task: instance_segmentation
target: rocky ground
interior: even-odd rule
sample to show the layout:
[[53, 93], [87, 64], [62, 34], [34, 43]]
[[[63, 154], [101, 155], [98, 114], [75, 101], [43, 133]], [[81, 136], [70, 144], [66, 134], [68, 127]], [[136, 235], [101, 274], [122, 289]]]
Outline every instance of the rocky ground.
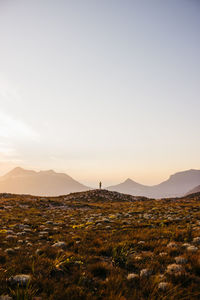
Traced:
[[65, 300], [88, 299], [93, 300], [108, 299], [112, 300], [147, 299], [200, 299], [200, 193], [178, 199], [163, 199], [157, 200], [131, 196], [103, 190], [95, 190], [51, 198], [4, 194], [0, 194], [0, 300], [23, 299], [30, 299], [41, 300], [46, 299]]

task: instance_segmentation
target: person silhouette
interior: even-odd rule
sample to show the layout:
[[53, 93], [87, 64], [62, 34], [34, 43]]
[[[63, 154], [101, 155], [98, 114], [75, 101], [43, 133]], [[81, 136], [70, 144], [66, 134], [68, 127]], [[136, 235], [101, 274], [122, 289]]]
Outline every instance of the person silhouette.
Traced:
[[102, 186], [102, 182], [100, 180], [99, 184], [99, 188], [100, 190]]

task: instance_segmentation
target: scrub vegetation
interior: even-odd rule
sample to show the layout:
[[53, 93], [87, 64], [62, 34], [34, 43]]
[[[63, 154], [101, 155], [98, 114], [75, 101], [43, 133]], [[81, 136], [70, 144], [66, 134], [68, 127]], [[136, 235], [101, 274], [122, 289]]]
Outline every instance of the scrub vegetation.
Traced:
[[71, 300], [99, 300], [104, 299], [113, 300], [150, 299], [174, 299], [200, 299], [200, 192], [183, 198], [163, 199], [157, 200], [131, 196], [104, 190], [94, 190], [58, 197], [35, 197], [27, 195], [0, 194], [0, 299]]

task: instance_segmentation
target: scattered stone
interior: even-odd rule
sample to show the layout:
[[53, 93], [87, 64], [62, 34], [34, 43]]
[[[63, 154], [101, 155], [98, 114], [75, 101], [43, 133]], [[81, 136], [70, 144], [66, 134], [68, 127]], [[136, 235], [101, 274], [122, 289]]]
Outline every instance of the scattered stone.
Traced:
[[130, 280], [139, 278], [139, 275], [135, 273], [131, 273], [127, 275], [127, 280]]
[[197, 237], [193, 239], [193, 243], [200, 245], [200, 237]]
[[169, 248], [177, 248], [178, 246], [175, 242], [171, 242], [166, 246]]
[[161, 252], [160, 254], [159, 252], [159, 256], [163, 257], [168, 255], [169, 254], [165, 252]]
[[32, 247], [32, 243], [28, 242], [26, 245], [29, 247]]
[[59, 242], [58, 242], [52, 245], [52, 247], [60, 248], [64, 248], [62, 249], [66, 248], [66, 243], [61, 241]]
[[12, 300], [13, 298], [8, 295], [1, 295], [0, 298], [0, 300]]
[[13, 240], [17, 238], [15, 235], [7, 235], [6, 238], [6, 240]]
[[41, 249], [37, 249], [35, 253], [37, 254], [35, 255], [41, 255], [45, 252]]
[[198, 248], [192, 245], [188, 247], [187, 246], [187, 251], [192, 252], [193, 252], [193, 253], [198, 251]]
[[138, 255], [136, 257], [135, 255], [135, 260], [139, 261], [142, 260], [142, 257]]
[[19, 244], [23, 244], [23, 240], [18, 240], [17, 243]]
[[171, 264], [167, 266], [167, 273], [172, 275], [176, 275], [181, 274], [184, 270], [182, 266], [178, 264]]
[[146, 243], [144, 241], [140, 241], [139, 240], [138, 245], [142, 245]]
[[10, 277], [8, 281], [9, 281], [11, 285], [18, 285], [23, 287], [27, 286], [27, 285], [31, 280], [31, 275], [21, 274], [20, 274]]
[[14, 249], [10, 248], [6, 249], [5, 252], [9, 255], [15, 255], [16, 253], [16, 251]]
[[187, 263], [187, 259], [185, 257], [179, 256], [180, 257], [175, 257], [175, 260], [177, 264], [183, 264]]
[[166, 291], [169, 287], [169, 283], [165, 282], [160, 282], [158, 286], [158, 289], [162, 291]]
[[140, 272], [140, 277], [149, 277], [152, 273], [153, 272], [149, 269], [142, 269]]
[[184, 243], [182, 246], [185, 248], [190, 247], [192, 245], [188, 243]]

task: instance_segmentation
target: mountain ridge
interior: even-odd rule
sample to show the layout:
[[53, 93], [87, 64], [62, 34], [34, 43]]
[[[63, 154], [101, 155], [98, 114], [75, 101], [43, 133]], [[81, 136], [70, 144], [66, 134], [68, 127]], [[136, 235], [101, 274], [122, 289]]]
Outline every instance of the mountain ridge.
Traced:
[[79, 192], [89, 190], [90, 188], [80, 183], [68, 175], [64, 173], [58, 173], [53, 170], [39, 171], [27, 170], [20, 167], [16, 167], [6, 174], [0, 177], [0, 193], [8, 193], [25, 194], [29, 194], [37, 196], [55, 196], [67, 194], [74, 192]]
[[119, 184], [107, 187], [108, 190], [113, 190], [118, 192], [127, 193], [131, 195], [139, 196], [143, 196], [151, 198], [158, 198], [179, 197], [184, 196], [186, 193], [194, 188], [199, 184], [200, 180], [200, 170], [190, 169], [191, 170], [181, 171], [174, 174], [170, 175], [168, 179], [158, 184], [150, 186], [140, 184], [136, 182], [129, 178]]
[[[20, 167], [16, 167], [6, 174], [0, 177], [0, 193], [31, 194], [37, 196], [57, 196], [77, 192], [90, 190], [92, 189], [80, 183], [65, 173], [58, 173], [53, 170], [43, 170], [41, 171], [27, 170]], [[192, 169], [183, 171], [170, 175], [168, 179], [158, 184], [150, 186], [141, 184], [129, 178], [121, 183], [107, 187], [107, 191], [115, 191], [120, 193], [151, 198], [160, 198], [181, 197], [189, 193], [193, 193], [193, 189], [198, 187], [200, 180], [200, 170]]]
[[200, 193], [200, 185], [197, 186], [191, 190], [186, 193], [186, 196], [192, 194]]

